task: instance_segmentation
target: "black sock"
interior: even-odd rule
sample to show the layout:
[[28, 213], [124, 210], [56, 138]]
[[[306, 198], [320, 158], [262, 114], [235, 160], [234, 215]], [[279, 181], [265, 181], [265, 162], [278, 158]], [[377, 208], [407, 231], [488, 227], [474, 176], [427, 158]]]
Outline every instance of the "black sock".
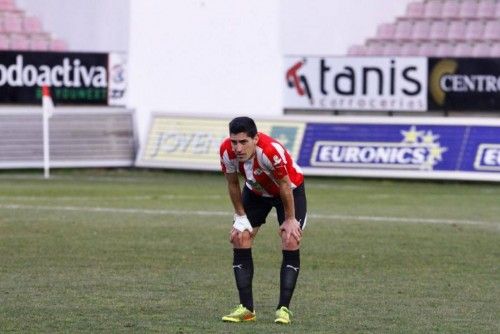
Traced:
[[292, 297], [298, 276], [300, 268], [300, 254], [299, 250], [291, 251], [283, 250], [283, 258], [280, 275], [280, 297], [278, 307], [278, 309], [283, 306], [288, 308]]
[[252, 286], [253, 272], [253, 262], [251, 248], [245, 249], [233, 249], [234, 253], [233, 262], [233, 267], [235, 279], [239, 294], [240, 302], [243, 306], [252, 311], [254, 307], [253, 302]]

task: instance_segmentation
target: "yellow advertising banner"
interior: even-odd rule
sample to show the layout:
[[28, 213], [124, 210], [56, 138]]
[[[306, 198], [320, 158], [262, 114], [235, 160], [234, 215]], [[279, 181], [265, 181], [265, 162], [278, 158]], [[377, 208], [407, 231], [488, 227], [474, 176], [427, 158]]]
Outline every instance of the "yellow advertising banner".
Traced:
[[[185, 169], [220, 170], [219, 158], [219, 147], [221, 143], [228, 135], [228, 123], [231, 119], [209, 119], [189, 117], [178, 117], [159, 114], [153, 114], [151, 124], [147, 135], [145, 147], [140, 153], [138, 157], [137, 165], [147, 167], [169, 167]], [[282, 143], [294, 157], [298, 157], [306, 122], [288, 121], [271, 121], [267, 120], [261, 121], [255, 119], [259, 131], [270, 135]]]

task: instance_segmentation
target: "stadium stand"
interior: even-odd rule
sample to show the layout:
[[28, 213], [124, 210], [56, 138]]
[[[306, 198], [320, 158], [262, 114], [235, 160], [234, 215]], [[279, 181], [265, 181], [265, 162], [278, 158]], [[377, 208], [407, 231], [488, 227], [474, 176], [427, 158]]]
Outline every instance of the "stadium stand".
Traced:
[[38, 33], [42, 32], [42, 26], [41, 22], [37, 17], [31, 16], [26, 16], [23, 21], [23, 28], [25, 32], [30, 33]]
[[500, 43], [494, 43], [491, 48], [490, 51], [490, 56], [495, 57], [500, 57]]
[[477, 14], [476, 16], [481, 19], [486, 19], [495, 18], [496, 2], [495, 0], [483, 0], [479, 2], [477, 10]]
[[495, 57], [499, 55], [500, 31], [500, 0], [427, 0], [408, 3], [405, 15], [397, 18], [394, 22], [380, 24], [376, 30], [375, 37], [367, 39], [364, 45], [354, 45], [349, 48], [347, 54], [354, 56], [446, 56], [469, 57]]
[[454, 45], [448, 42], [442, 42], [438, 43], [436, 51], [434, 55], [441, 57], [448, 57], [453, 56], [454, 52]]
[[0, 0], [0, 50], [24, 51], [28, 50], [39, 51], [67, 51], [68, 47], [67, 43], [60, 39], [54, 37], [43, 29], [43, 25], [40, 19], [34, 16], [27, 14], [25, 10], [18, 8], [14, 0]]
[[0, 0], [0, 10], [5, 11], [12, 11], [16, 10], [16, 6], [14, 0]]

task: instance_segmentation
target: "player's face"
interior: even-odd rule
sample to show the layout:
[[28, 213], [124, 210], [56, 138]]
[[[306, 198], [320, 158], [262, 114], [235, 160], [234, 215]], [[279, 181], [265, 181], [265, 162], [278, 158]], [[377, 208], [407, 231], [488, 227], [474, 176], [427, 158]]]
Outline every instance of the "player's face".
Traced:
[[246, 133], [242, 132], [237, 134], [230, 134], [230, 138], [233, 150], [236, 154], [238, 162], [243, 162], [251, 159], [254, 155], [256, 150], [256, 146], [258, 141], [258, 134], [253, 138], [249, 137]]

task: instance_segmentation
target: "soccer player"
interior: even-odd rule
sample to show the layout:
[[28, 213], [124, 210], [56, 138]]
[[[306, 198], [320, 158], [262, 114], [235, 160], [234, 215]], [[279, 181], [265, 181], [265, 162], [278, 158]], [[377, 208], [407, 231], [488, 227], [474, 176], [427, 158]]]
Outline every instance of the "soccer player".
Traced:
[[[221, 167], [227, 181], [228, 193], [234, 209], [234, 222], [230, 234], [230, 241], [233, 246], [233, 269], [240, 300], [240, 304], [229, 314], [221, 318], [227, 322], [239, 322], [254, 321], [256, 317], [254, 309], [252, 286], [253, 273], [252, 244], [261, 225], [265, 224], [266, 218], [273, 207], [276, 209], [283, 254], [280, 275], [280, 293], [275, 322], [283, 324], [290, 324], [292, 314], [288, 308], [294, 291], [300, 268], [300, 255], [299, 251], [302, 232], [306, 224], [306, 197], [304, 187], [304, 178], [300, 168], [294, 161], [282, 144], [266, 134], [258, 132], [254, 121], [248, 117], [236, 117], [229, 124], [229, 137], [222, 142], [220, 150]], [[242, 191], [240, 187], [238, 172], [246, 179]]]

